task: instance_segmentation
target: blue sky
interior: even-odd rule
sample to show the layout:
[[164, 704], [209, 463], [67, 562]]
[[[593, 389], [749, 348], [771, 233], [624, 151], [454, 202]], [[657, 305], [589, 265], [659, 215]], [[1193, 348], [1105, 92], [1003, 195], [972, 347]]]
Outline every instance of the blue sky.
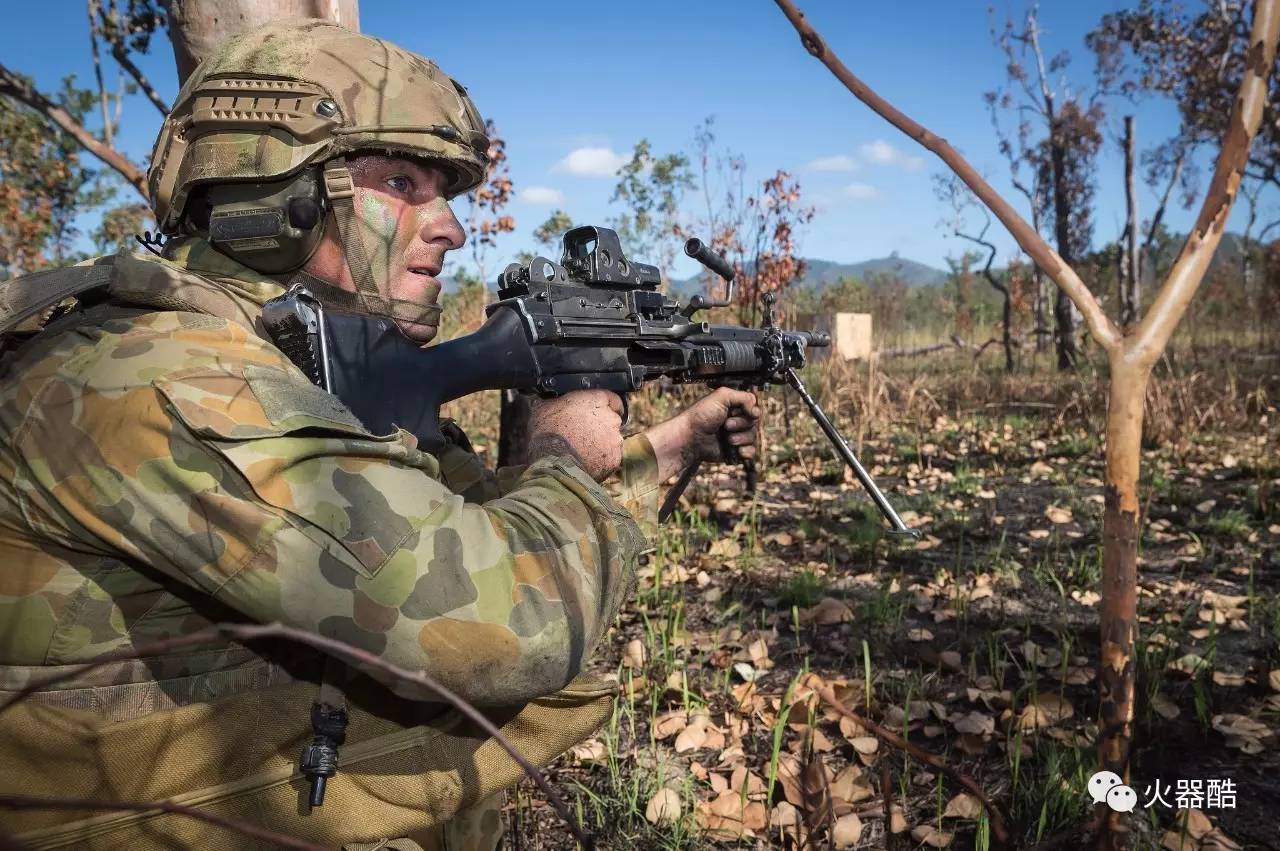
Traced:
[[[848, 263], [894, 252], [939, 267], [965, 248], [941, 223], [948, 210], [933, 197], [930, 176], [943, 170], [942, 164], [860, 104], [803, 47], [781, 12], [769, 0], [649, 0], [645, 4], [566, 1], [537, 4], [490, 0], [474, 15], [438, 3], [364, 0], [360, 28], [428, 56], [468, 87], [482, 113], [496, 121], [505, 139], [517, 197], [509, 209], [519, 228], [488, 255], [491, 275], [518, 251], [534, 248], [531, 232], [558, 205], [578, 223], [603, 223], [618, 211], [608, 203], [615, 180], [608, 174], [640, 138], [649, 138], [657, 154], [691, 150], [694, 128], [711, 115], [721, 144], [746, 158], [749, 179], [756, 183], [781, 168], [793, 172], [818, 216], [798, 235], [802, 254]], [[957, 147], [1027, 214], [1007, 182], [1008, 170], [996, 147], [982, 94], [1003, 82], [1003, 57], [991, 43], [988, 2], [865, 3], [852, 0], [801, 0], [800, 6], [846, 64], [890, 101]], [[11, 4], [0, 42], [2, 60], [49, 91], [70, 71], [85, 85], [92, 77], [84, 4], [52, 0], [45, 4]], [[1149, 147], [1174, 132], [1177, 118], [1167, 103], [1112, 104], [1100, 168], [1095, 243], [1115, 238], [1123, 226], [1122, 161], [1118, 140], [1122, 114], [1135, 114], [1140, 147]], [[1130, 5], [1113, 0], [1044, 2], [1040, 20], [1047, 52], [1068, 49], [1076, 57], [1064, 81], [1079, 91], [1087, 87], [1093, 63], [1082, 38], [1104, 13]], [[120, 145], [134, 160], [145, 161], [159, 124], [159, 113], [139, 95], [126, 101]], [[178, 90], [169, 45], [162, 35], [140, 64], [166, 99]], [[992, 227], [1003, 263], [1014, 254], [1014, 244], [998, 225]], [[993, 4], [996, 19], [1023, 14], [1024, 4], [998, 0]], [[1169, 214], [1170, 226], [1184, 230], [1194, 214], [1178, 210]], [[1151, 214], [1156, 198], [1144, 187], [1140, 200], [1143, 216]], [[693, 263], [682, 258], [676, 276], [694, 272]], [[1243, 225], [1243, 204], [1233, 214], [1232, 228]], [[689, 211], [700, 210], [700, 199], [689, 199]], [[466, 248], [454, 257], [470, 266]]]

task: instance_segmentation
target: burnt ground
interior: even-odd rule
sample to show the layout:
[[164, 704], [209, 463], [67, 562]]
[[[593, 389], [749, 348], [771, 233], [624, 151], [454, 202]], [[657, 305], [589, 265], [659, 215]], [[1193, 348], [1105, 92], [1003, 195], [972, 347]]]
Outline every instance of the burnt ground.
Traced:
[[[979, 784], [1008, 816], [1012, 847], [1028, 847], [1055, 836], [1072, 849], [1092, 810], [1084, 785], [1095, 768], [1102, 457], [1096, 426], [983, 408], [978, 414], [899, 429], [861, 446], [864, 458], [907, 520], [925, 533], [919, 542], [888, 539], [868, 501], [802, 425], [789, 437], [771, 433], [759, 488], [745, 494], [737, 469], [723, 467], [696, 483], [641, 579], [640, 589], [595, 660], [595, 671], [619, 678], [624, 689], [610, 726], [548, 771], [603, 848], [990, 847], [991, 825], [951, 778], [873, 737], [823, 704], [813, 689], [832, 686], [841, 702], [934, 753]], [[1137, 848], [1280, 848], [1280, 670], [1280, 456], [1275, 412], [1265, 408], [1252, 427], [1203, 432], [1176, 447], [1152, 446], [1144, 453], [1137, 714], [1131, 776], [1139, 806], [1123, 819]], [[508, 848], [571, 848], [573, 842], [528, 782], [509, 806]], [[1175, 798], [1178, 781], [1232, 780], [1236, 804]], [[1145, 803], [1156, 783], [1168, 788], [1168, 805]], [[883, 816], [887, 784], [893, 819]]]

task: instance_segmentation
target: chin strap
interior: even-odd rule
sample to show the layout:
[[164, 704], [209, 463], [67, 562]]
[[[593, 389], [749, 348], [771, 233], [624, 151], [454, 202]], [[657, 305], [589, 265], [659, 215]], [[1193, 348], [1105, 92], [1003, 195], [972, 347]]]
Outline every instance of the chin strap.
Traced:
[[378, 296], [383, 309], [371, 309], [361, 294], [340, 288], [332, 283], [299, 269], [291, 275], [286, 287], [298, 284], [305, 286], [326, 307], [345, 312], [378, 317], [385, 317], [408, 323], [438, 327], [442, 308], [438, 305], [423, 305], [399, 299], [390, 299]]
[[344, 254], [360, 299], [369, 313], [385, 313], [384, 297], [378, 290], [374, 281], [354, 210], [354, 182], [344, 157], [337, 157], [325, 163], [323, 177], [325, 193], [335, 217]]

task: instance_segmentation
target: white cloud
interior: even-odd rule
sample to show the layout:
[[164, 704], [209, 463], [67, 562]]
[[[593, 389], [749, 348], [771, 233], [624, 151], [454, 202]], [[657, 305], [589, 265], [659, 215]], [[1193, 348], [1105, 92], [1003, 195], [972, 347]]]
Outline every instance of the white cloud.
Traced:
[[540, 186], [531, 186], [520, 190], [518, 194], [518, 200], [527, 203], [545, 205], [564, 205], [565, 197], [562, 191], [553, 188]]
[[565, 173], [577, 176], [611, 177], [628, 161], [627, 157], [617, 153], [608, 147], [583, 147], [574, 150], [554, 165], [552, 171], [558, 173]]
[[806, 170], [815, 171], [838, 172], [856, 172], [860, 166], [853, 158], [847, 155], [836, 155], [818, 158], [812, 161], [806, 166]]
[[876, 200], [880, 197], [880, 193], [875, 187], [865, 183], [855, 182], [846, 186], [844, 191], [847, 196], [855, 200], [862, 201], [869, 201]]
[[926, 162], [920, 157], [906, 154], [882, 139], [877, 139], [872, 142], [861, 145], [859, 151], [863, 158], [870, 163], [885, 165], [894, 165], [909, 171], [917, 171], [923, 168]]

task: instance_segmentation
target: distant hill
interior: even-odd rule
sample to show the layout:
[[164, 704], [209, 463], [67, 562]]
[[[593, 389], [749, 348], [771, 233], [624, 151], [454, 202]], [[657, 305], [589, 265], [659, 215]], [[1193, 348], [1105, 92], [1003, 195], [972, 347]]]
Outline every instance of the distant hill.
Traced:
[[[943, 283], [947, 278], [946, 272], [893, 253], [887, 257], [861, 261], [856, 263], [842, 263], [805, 257], [806, 271], [802, 278], [791, 285], [797, 288], [811, 288], [819, 290], [831, 285], [846, 277], [853, 277], [863, 280], [878, 274], [892, 274], [901, 278], [912, 288], [926, 287]], [[701, 291], [700, 277], [672, 280], [672, 292], [687, 294]]]
[[[912, 290], [945, 284], [948, 272], [899, 255], [894, 251], [889, 256], [852, 263], [844, 263], [805, 257], [806, 273], [793, 286], [797, 288], [823, 289], [846, 277], [854, 277], [866, 281], [869, 277], [880, 274], [898, 275]], [[1244, 241], [1239, 233], [1226, 232], [1211, 263], [1210, 271], [1240, 269]], [[674, 294], [685, 297], [703, 291], [699, 276], [673, 280], [670, 288]], [[1183, 234], [1173, 234], [1173, 238], [1159, 252], [1159, 267], [1166, 268], [1171, 264], [1182, 244]], [[454, 290], [453, 276], [441, 277], [446, 293]], [[998, 276], [1004, 273], [1004, 266], [996, 266], [992, 269]], [[492, 274], [486, 283], [493, 290]]]

